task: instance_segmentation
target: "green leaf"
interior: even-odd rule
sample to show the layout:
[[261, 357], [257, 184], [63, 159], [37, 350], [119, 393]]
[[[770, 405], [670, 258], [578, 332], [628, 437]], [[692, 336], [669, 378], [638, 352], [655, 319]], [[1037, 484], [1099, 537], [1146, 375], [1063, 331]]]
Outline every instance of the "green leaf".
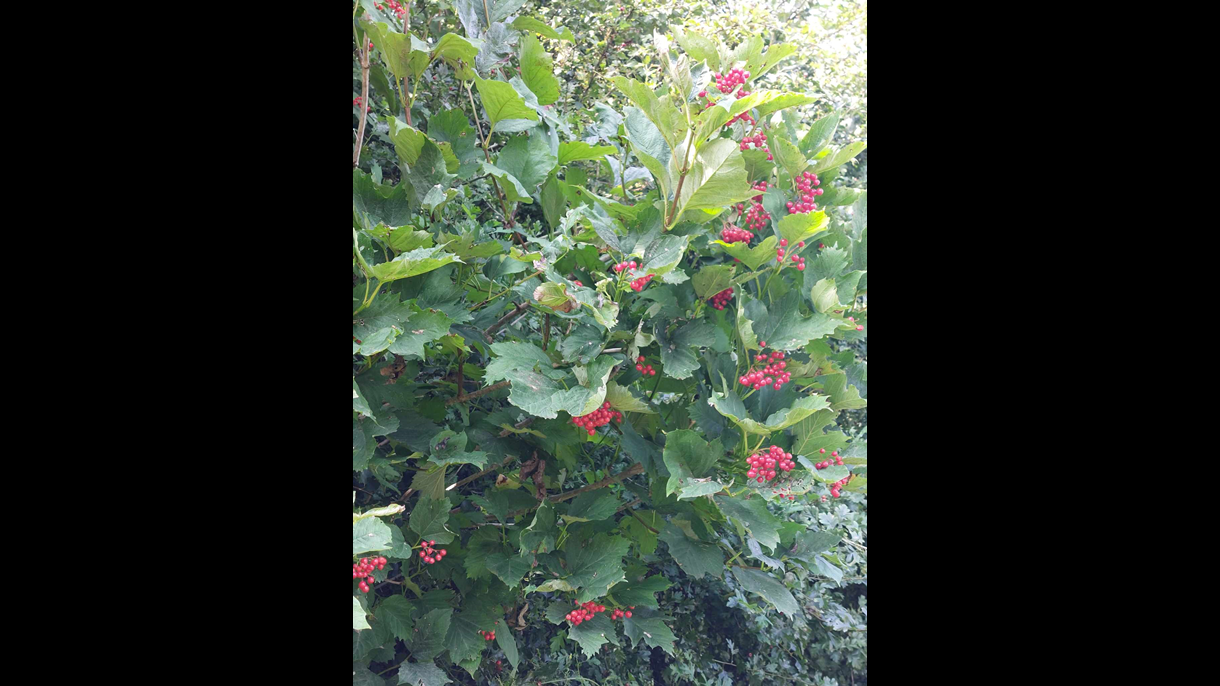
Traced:
[[761, 571], [737, 567], [732, 567], [734, 576], [745, 590], [760, 595], [778, 609], [782, 613], [794, 618], [801, 613], [800, 607], [789, 590], [771, 575]]
[[677, 490], [679, 500], [686, 500], [714, 494], [723, 490], [724, 486], [716, 480], [707, 480], [705, 481], [696, 481]]
[[719, 547], [711, 543], [706, 543], [689, 538], [676, 526], [670, 521], [658, 537], [667, 544], [671, 555], [680, 567], [691, 577], [699, 578], [706, 574], [716, 578], [722, 578], [723, 574], [724, 556]]
[[771, 149], [776, 160], [789, 174], [793, 179], [797, 179], [806, 168], [808, 164], [804, 156], [796, 145], [781, 137], [775, 137], [772, 143]]
[[468, 65], [473, 65], [480, 48], [465, 37], [451, 33], [445, 33], [430, 52], [432, 59], [441, 58], [456, 71], [460, 71], [459, 62]]
[[405, 641], [411, 641], [413, 627], [411, 603], [404, 596], [398, 595], [382, 599], [374, 610], [377, 620], [384, 622], [396, 637]]
[[630, 106], [625, 109], [626, 116], [624, 125], [627, 137], [632, 146], [632, 150], [652, 176], [661, 191], [662, 198], [668, 200], [672, 194], [673, 182], [668, 171], [669, 164], [672, 156], [672, 148], [655, 124], [639, 109]]
[[661, 322], [656, 325], [654, 334], [659, 345], [664, 374], [675, 379], [688, 379], [701, 365], [693, 348], [714, 345], [716, 328], [710, 321], [702, 320], [688, 323], [675, 330], [672, 335], [667, 333], [668, 322]]
[[700, 267], [692, 278], [692, 285], [698, 299], [707, 299], [731, 287], [735, 267], [731, 265], [708, 265]]
[[813, 306], [818, 312], [823, 313], [833, 310], [841, 310], [844, 306], [840, 304], [838, 300], [837, 290], [834, 278], [826, 278], [818, 281], [813, 287], [811, 291], [811, 298]]
[[811, 456], [816, 459], [820, 455], [819, 450], [825, 449], [828, 453], [838, 449], [846, 444], [846, 436], [840, 431], [824, 433], [824, 428], [832, 425], [839, 411], [827, 409], [819, 411], [805, 418], [793, 426], [794, 441], [791, 450], [793, 454]]
[[776, 248], [779, 239], [774, 236], [768, 236], [758, 245], [751, 249], [743, 242], [727, 243], [721, 240], [716, 240], [711, 242], [722, 247], [726, 253], [739, 260], [753, 271], [768, 262], [776, 259]]
[[353, 670], [353, 686], [386, 686], [386, 681], [366, 667], [359, 663], [355, 663]]
[[430, 61], [429, 46], [413, 34], [403, 34], [384, 22], [371, 21], [367, 12], [359, 18], [377, 50], [385, 60], [391, 71], [399, 79], [408, 79], [423, 73]]
[[613, 591], [613, 595], [616, 601], [622, 605], [644, 607], [656, 609], [660, 604], [655, 594], [665, 590], [672, 585], [663, 575], [657, 574], [648, 577], [641, 581], [616, 586]]
[[433, 115], [428, 121], [428, 136], [437, 142], [437, 145], [443, 147], [448, 146], [460, 164], [456, 170], [448, 169], [450, 173], [456, 173], [457, 177], [466, 180], [471, 179], [479, 167], [480, 155], [477, 146], [477, 135], [463, 111], [459, 109], [450, 109]]
[[821, 556], [816, 556], [814, 559], [815, 566], [818, 571], [824, 575], [833, 579], [838, 583], [842, 583], [843, 572], [838, 568]]
[[403, 226], [409, 224], [413, 217], [418, 203], [413, 191], [406, 183], [394, 186], [379, 184], [358, 168], [353, 170], [353, 190], [354, 212], [371, 227], [380, 223], [389, 226]]
[[815, 554], [834, 549], [842, 538], [842, 532], [833, 530], [823, 531], [806, 530], [797, 535], [791, 550], [787, 551], [788, 555], [801, 559], [810, 561], [814, 558]]
[[534, 552], [545, 554], [554, 550], [559, 532], [556, 522], [555, 509], [548, 501], [544, 501], [534, 514], [534, 519], [523, 531], [521, 537], [521, 554], [525, 555]]
[[[792, 425], [817, 411], [828, 407], [828, 400], [826, 396], [816, 395], [799, 399], [791, 407], [782, 409], [767, 417], [766, 421], [761, 423], [749, 418], [743, 414], [739, 414], [737, 410], [744, 411], [741, 401], [730, 391], [730, 397], [720, 393], [714, 393], [708, 402], [723, 415], [730, 419], [746, 432], [758, 435], [768, 435]], [[734, 400], [738, 408], [733, 408]]]
[[602, 489], [584, 493], [576, 497], [572, 502], [566, 514], [562, 515], [563, 520], [570, 522], [574, 521], [581, 522], [603, 520], [615, 514], [617, 507], [621, 501], [614, 493]]
[[604, 643], [618, 644], [614, 626], [605, 614], [595, 614], [594, 619], [585, 621], [579, 625], [571, 627], [568, 631], [568, 636], [579, 644], [586, 657], [592, 657]]
[[757, 106], [758, 116], [759, 121], [777, 111], [791, 107], [814, 103], [819, 99], [815, 97], [803, 94], [783, 93], [775, 97], [769, 99]]
[[676, 267], [681, 261], [685, 253], [689, 240], [688, 236], [663, 235], [647, 246], [642, 266], [637, 273], [640, 276], [647, 274], [664, 275]]
[[[657, 545], [657, 533], [647, 527], [650, 527], [658, 532], [664, 526], [665, 521], [661, 515], [653, 510], [635, 511], [633, 517], [623, 519], [619, 521], [619, 527], [622, 533], [637, 544], [639, 552], [644, 555], [650, 555], [655, 552]], [[615, 592], [616, 596], [620, 587], [616, 586]]]
[[523, 576], [531, 570], [531, 560], [509, 552], [495, 552], [487, 555], [485, 562], [486, 567], [510, 588], [514, 588], [520, 585]]
[[693, 479], [705, 476], [724, 454], [723, 447], [718, 439], [710, 443], [702, 439], [697, 431], [689, 430], [679, 430], [668, 433], [663, 452], [663, 459], [671, 475], [665, 488], [667, 497], [682, 486], [686, 485]]
[[558, 157], [558, 165], [563, 166], [575, 161], [584, 160], [600, 159], [608, 155], [614, 155], [617, 151], [613, 146], [592, 146], [582, 141], [560, 142]]
[[388, 117], [390, 129], [390, 137], [393, 142], [399, 159], [409, 167], [415, 165], [428, 139], [426, 135], [396, 117]]
[[353, 597], [354, 617], [353, 629], [358, 631], [371, 628], [367, 620], [366, 613], [364, 609], [361, 605], [358, 598]]
[[830, 114], [817, 120], [799, 143], [799, 147], [802, 153], [808, 156], [813, 157], [829, 142], [840, 119], [840, 113], [836, 110]]
[[565, 579], [574, 587], [582, 590], [577, 598], [578, 602], [599, 598], [604, 595], [609, 587], [625, 579], [622, 562], [622, 558], [627, 552], [631, 543], [620, 536], [611, 536], [603, 532], [586, 541], [582, 547], [578, 541], [565, 545], [565, 557], [569, 574]]
[[445, 650], [445, 639], [451, 620], [453, 611], [449, 609], [437, 609], [429, 612], [417, 621], [411, 640], [407, 642], [410, 648], [412, 656], [421, 661], [431, 660]]
[[635, 616], [624, 619], [624, 627], [625, 635], [637, 645], [641, 639], [650, 647], [659, 647], [671, 655], [675, 655], [673, 648], [676, 637], [670, 629], [664, 622], [665, 618], [658, 616], [648, 617]]
[[[752, 331], [758, 340], [766, 343], [768, 349], [777, 350], [794, 350], [802, 348], [811, 340], [817, 340], [833, 332], [845, 324], [839, 319], [818, 313], [808, 317], [799, 316], [801, 295], [795, 291], [791, 291], [769, 308], [760, 301], [750, 301], [745, 308], [746, 315], [752, 322]], [[748, 344], [748, 348], [752, 350], [754, 346]]]
[[856, 409], [867, 406], [867, 401], [861, 398], [856, 387], [848, 385], [846, 374], [832, 374], [820, 377], [825, 391], [829, 397], [830, 406], [831, 410]]
[[353, 555], [359, 555], [366, 552], [389, 550], [392, 546], [392, 534], [389, 526], [376, 517], [357, 520], [353, 525]]
[[506, 657], [514, 670], [518, 668], [520, 658], [514, 635], [511, 631], [506, 630], [497, 633], [495, 639], [497, 643], [505, 653]]
[[480, 94], [488, 118], [494, 131], [500, 122], [513, 119], [523, 119], [531, 121], [539, 121], [539, 116], [533, 108], [529, 107], [513, 87], [508, 83], [480, 78], [476, 75], [473, 79]]
[[766, 53], [752, 55], [747, 61], [747, 69], [751, 75], [751, 81], [759, 78], [777, 64], [781, 60], [795, 52], [797, 48], [796, 44], [791, 43], [771, 44]]
[[778, 533], [780, 521], [768, 511], [765, 501], [761, 498], [753, 497], [748, 498], [744, 497], [716, 496], [714, 501], [724, 515], [738, 521], [760, 543], [773, 550], [780, 540]]
[[816, 174], [838, 167], [855, 157], [866, 148], [866, 143], [858, 141], [850, 144], [840, 149], [836, 152], [821, 159], [814, 165], [812, 171]]
[[[725, 205], [748, 200], [759, 193], [749, 184], [743, 159], [737, 143], [733, 140], [721, 138], [710, 142], [695, 154], [695, 158], [687, 175], [677, 204], [680, 211], [671, 220], [670, 226], [674, 226], [683, 212], [704, 208], [721, 208]], [[676, 168], [684, 151], [684, 147], [674, 147], [675, 155], [670, 161], [670, 177], [677, 177], [679, 173]]]
[[[610, 78], [611, 83], [628, 97], [657, 129], [671, 150], [677, 150], [679, 144], [686, 136], [688, 129], [685, 116], [680, 109], [666, 99], [658, 98], [650, 87], [638, 81], [626, 77], [616, 76]], [[737, 144], [729, 140], [730, 145], [735, 149]], [[631, 116], [629, 107], [626, 111], [629, 120]]]
[[410, 486], [420, 493], [421, 499], [438, 500], [444, 498], [445, 488], [445, 467], [441, 466], [425, 471], [416, 472]]
[[399, 665], [398, 685], [403, 686], [443, 686], [451, 681], [444, 671], [439, 668], [432, 662], [404, 662]]
[[468, 601], [461, 612], [454, 614], [446, 634], [445, 645], [449, 652], [450, 658], [455, 662], [461, 662], [468, 659], [479, 657], [486, 646], [485, 638], [478, 632], [496, 630], [497, 614], [485, 605], [473, 605]]
[[646, 401], [636, 397], [629, 388], [621, 386], [614, 382], [608, 382], [605, 400], [611, 402], [611, 408], [624, 412], [637, 412], [647, 414], [657, 414]]
[[530, 135], [528, 136], [514, 136], [505, 146], [496, 159], [495, 166], [515, 177], [531, 196], [537, 191], [538, 185], [544, 181], [556, 165], [557, 157], [551, 151], [545, 138], [540, 135]]
[[525, 16], [519, 16], [512, 23], [513, 28], [523, 31], [529, 31], [542, 34], [545, 38], [571, 41], [575, 41], [575, 37], [569, 29], [561, 26], [558, 30], [553, 28], [539, 20], [533, 17]]
[[417, 311], [402, 325], [403, 331], [388, 347], [389, 352], [400, 355], [406, 358], [424, 358], [424, 345], [431, 342], [449, 333], [449, 328], [455, 322], [444, 313], [436, 310]]
[[530, 33], [526, 33], [520, 42], [520, 54], [521, 76], [531, 91], [535, 94], [540, 105], [547, 105], [556, 102], [559, 97], [559, 83], [553, 72], [554, 68], [553, 61], [540, 42]]
[[462, 261], [457, 256], [445, 251], [443, 246], [428, 248], [421, 248], [400, 254], [395, 259], [372, 266], [370, 270], [371, 275], [384, 283], [414, 276], [428, 272], [450, 263]]
[[701, 35], [690, 31], [683, 31], [680, 26], [671, 27], [675, 36], [675, 40], [695, 62], [706, 62], [707, 66], [714, 71], [720, 71], [719, 54], [715, 43]]
[[438, 544], [448, 544], [454, 540], [454, 533], [449, 530], [445, 526], [449, 519], [449, 501], [445, 499], [436, 500], [421, 498], [417, 503], [411, 514], [409, 521], [409, 528], [425, 540], [436, 540]]
[[498, 342], [491, 345], [492, 358], [485, 368], [484, 384], [492, 384], [499, 380], [508, 378], [508, 374], [512, 369], [531, 370], [538, 369], [553, 374], [557, 374], [559, 379], [567, 375], [562, 372], [558, 372], [551, 369], [551, 361], [538, 346], [529, 343], [511, 342]]
[[790, 246], [794, 246], [799, 242], [808, 241], [826, 230], [829, 220], [824, 210], [812, 213], [803, 213], [789, 214], [783, 217], [776, 223], [776, 227], [782, 237], [788, 240]]
[[517, 177], [487, 161], [482, 161], [481, 166], [484, 173], [491, 175], [500, 181], [500, 188], [509, 202], [520, 202], [532, 205], [533, 201], [528, 190]]

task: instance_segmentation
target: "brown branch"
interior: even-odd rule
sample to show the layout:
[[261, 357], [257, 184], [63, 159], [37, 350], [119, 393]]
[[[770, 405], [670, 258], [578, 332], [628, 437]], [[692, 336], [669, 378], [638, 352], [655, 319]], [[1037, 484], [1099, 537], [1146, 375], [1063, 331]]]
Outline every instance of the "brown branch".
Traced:
[[630, 510], [629, 513], [647, 529], [655, 534], [659, 534], [660, 532], [649, 525], [641, 518], [636, 514], [634, 510]]
[[524, 312], [529, 306], [529, 302], [525, 301], [515, 306], [514, 310], [503, 316], [487, 329], [483, 332], [489, 343], [492, 342], [492, 335], [515, 317]]
[[[535, 417], [529, 417], [521, 422], [514, 425], [514, 428], [519, 429], [524, 428], [529, 425], [534, 421]], [[514, 432], [504, 429], [499, 435], [499, 437], [506, 437]]]
[[445, 405], [449, 406], [457, 403], [475, 399], [496, 390], [509, 386], [510, 382], [506, 380], [480, 389], [472, 393], [453, 398], [446, 401]]
[[644, 472], [644, 467], [641, 463], [637, 463], [615, 475], [607, 477], [590, 485], [548, 498], [550, 502], [557, 503], [573, 498], [582, 493], [603, 488], [640, 473]]
[[[586, 492], [603, 488], [645, 471], [642, 463], [637, 463], [615, 475], [609, 476], [599, 481], [584, 487], [550, 497], [544, 502], [556, 503], [568, 500]], [[507, 514], [506, 519], [522, 515], [534, 510], [537, 505]], [[477, 525], [468, 525], [461, 528], [470, 528]]]
[[360, 45], [360, 60], [362, 76], [362, 93], [360, 106], [361, 110], [361, 118], [358, 130], [357, 146], [354, 154], [353, 167], [357, 168], [361, 150], [366, 124], [369, 105], [368, 93], [370, 65], [369, 58], [369, 49], [364, 45]]

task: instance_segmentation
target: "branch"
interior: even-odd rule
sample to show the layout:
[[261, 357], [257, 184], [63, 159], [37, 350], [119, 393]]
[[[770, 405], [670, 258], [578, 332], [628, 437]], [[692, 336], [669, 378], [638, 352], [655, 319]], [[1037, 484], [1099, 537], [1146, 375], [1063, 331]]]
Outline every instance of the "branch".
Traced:
[[[508, 456], [501, 462], [495, 465], [486, 468], [474, 474], [459, 481], [445, 489], [447, 491], [458, 488], [481, 477], [505, 467], [518, 457], [514, 456]], [[450, 511], [455, 514], [457, 510], [460, 511], [460, 507]]]
[[660, 532], [649, 525], [641, 518], [636, 514], [634, 510], [629, 510], [629, 513], [647, 529], [655, 534], [659, 534]]
[[[637, 463], [617, 474], [610, 476], [587, 486], [547, 498], [545, 502], [556, 503], [571, 499], [580, 494], [608, 486], [645, 471], [642, 463]], [[508, 513], [506, 519], [522, 515], [534, 510], [539, 505], [535, 505], [518, 511]], [[472, 524], [461, 528], [470, 528], [477, 525]]]
[[[369, 49], [364, 45], [360, 45], [360, 59], [362, 78], [361, 115], [360, 124], [358, 130], [357, 146], [354, 154], [353, 167], [357, 168], [360, 155], [366, 124], [369, 105], [368, 93], [370, 65], [369, 58]], [[357, 32], [357, 40], [361, 42], [359, 38]]]
[[510, 382], [506, 380], [490, 386], [488, 386], [469, 394], [459, 396], [446, 401], [445, 405], [449, 406], [457, 403], [475, 399], [496, 390], [509, 386]]
[[492, 335], [514, 318], [529, 308], [529, 302], [525, 301], [515, 306], [514, 310], [503, 316], [487, 329], [483, 332], [489, 343], [492, 342]]

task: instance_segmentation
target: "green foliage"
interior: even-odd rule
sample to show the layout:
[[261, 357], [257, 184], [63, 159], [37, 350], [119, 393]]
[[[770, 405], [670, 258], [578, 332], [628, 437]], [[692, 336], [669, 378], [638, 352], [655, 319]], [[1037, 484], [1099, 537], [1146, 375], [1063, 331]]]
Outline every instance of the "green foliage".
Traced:
[[[357, 48], [369, 43], [369, 111], [353, 180], [353, 382], [354, 558], [386, 556], [367, 594], [353, 588], [354, 683], [529, 683], [577, 676], [598, 683], [786, 683], [774, 670], [787, 670], [793, 683], [865, 681], [867, 233], [863, 178], [862, 104], [854, 96], [828, 103], [807, 72], [814, 36], [785, 42], [782, 24], [813, 10], [748, 2], [749, 16], [733, 18], [721, 4], [701, 0], [677, 9], [651, 0], [609, 7], [591, 1], [453, 0], [438, 14], [412, 4], [409, 24], [370, 0], [360, 0], [354, 27]], [[747, 388], [739, 382], [761, 352], [782, 351], [791, 380], [781, 388]], [[745, 457], [772, 444], [792, 453], [798, 467], [768, 482], [748, 477]], [[760, 196], [771, 217], [748, 244], [719, 241], [722, 226], [741, 226], [742, 206]], [[790, 215], [797, 175], [809, 169], [821, 178], [817, 212]], [[744, 97], [717, 91], [711, 72], [750, 70]], [[578, 625], [565, 616], [586, 600], [608, 608]], [[771, 154], [739, 147], [755, 131], [765, 132]], [[808, 258], [803, 272], [775, 256], [782, 238], [788, 254]], [[709, 299], [731, 289], [732, 303], [716, 311]], [[841, 26], [852, 27], [859, 16], [840, 6]], [[446, 551], [427, 562], [423, 543]], [[834, 453], [844, 464], [815, 468]], [[357, 56], [358, 91], [366, 76]]]

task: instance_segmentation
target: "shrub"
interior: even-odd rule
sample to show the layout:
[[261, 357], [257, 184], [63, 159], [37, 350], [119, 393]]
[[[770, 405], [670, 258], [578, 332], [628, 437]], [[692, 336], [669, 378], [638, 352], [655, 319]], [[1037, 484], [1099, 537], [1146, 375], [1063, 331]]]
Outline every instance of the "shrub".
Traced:
[[569, 113], [549, 48], [574, 38], [569, 30], [520, 13], [521, 0], [454, 0], [455, 16], [413, 14], [392, 2], [361, 0], [352, 19], [358, 93], [354, 96], [353, 253], [354, 683], [530, 683], [574, 680], [598, 683], [865, 683], [866, 425], [843, 415], [864, 408], [867, 244], [865, 191], [835, 183], [864, 144], [831, 145], [838, 116], [822, 117], [805, 128], [793, 111], [814, 101], [811, 95], [768, 88], [767, 76], [799, 46], [750, 38], [731, 46], [682, 28], [651, 38], [657, 82], [611, 76], [616, 101]]

